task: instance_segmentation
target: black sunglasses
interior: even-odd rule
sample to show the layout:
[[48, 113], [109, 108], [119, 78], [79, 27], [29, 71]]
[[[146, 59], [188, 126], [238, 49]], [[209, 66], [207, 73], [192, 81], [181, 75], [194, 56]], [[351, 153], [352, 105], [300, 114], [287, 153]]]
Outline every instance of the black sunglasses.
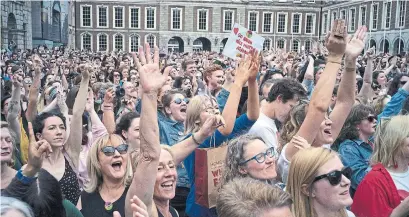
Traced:
[[182, 101], [183, 101], [187, 104], [188, 104], [190, 100], [188, 98], [184, 98], [183, 100], [181, 98], [178, 98], [174, 100], [174, 103], [178, 104], [178, 105], [182, 103]]
[[374, 122], [376, 119], [376, 117], [372, 115], [371, 115], [367, 117], [367, 120], [370, 122]]
[[262, 163], [266, 160], [266, 156], [270, 157], [271, 158], [275, 157], [276, 153], [274, 147], [270, 147], [264, 152], [262, 152], [249, 159], [239, 163], [241, 165], [243, 165], [252, 160], [256, 160], [257, 163]]
[[344, 175], [346, 178], [351, 179], [352, 174], [352, 170], [350, 167], [346, 167], [341, 170], [343, 171], [334, 171], [327, 174], [321, 175], [314, 178], [313, 183], [322, 179], [327, 178], [331, 185], [334, 186], [339, 185], [342, 179], [342, 175]]
[[100, 150], [107, 156], [113, 156], [115, 154], [115, 150], [119, 152], [121, 154], [126, 154], [128, 150], [128, 145], [126, 144], [122, 144], [117, 147], [109, 146], [104, 147]]

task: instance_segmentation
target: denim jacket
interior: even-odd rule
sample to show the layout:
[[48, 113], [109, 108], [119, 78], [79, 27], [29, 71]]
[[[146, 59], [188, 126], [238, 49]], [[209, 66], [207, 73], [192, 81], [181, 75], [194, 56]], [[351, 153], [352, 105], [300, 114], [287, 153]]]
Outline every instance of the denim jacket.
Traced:
[[400, 113], [403, 107], [404, 101], [408, 98], [409, 94], [407, 91], [401, 88], [400, 88], [397, 93], [393, 95], [391, 99], [387, 104], [383, 110], [381, 114], [378, 115], [378, 122], [383, 118], [385, 118], [397, 115]]
[[350, 167], [353, 171], [351, 179], [351, 187], [354, 192], [367, 173], [367, 170], [370, 166], [369, 162], [371, 156], [373, 152], [373, 149], [370, 144], [358, 139], [356, 140], [351, 140], [347, 139], [341, 143], [338, 150], [343, 163], [346, 167]]

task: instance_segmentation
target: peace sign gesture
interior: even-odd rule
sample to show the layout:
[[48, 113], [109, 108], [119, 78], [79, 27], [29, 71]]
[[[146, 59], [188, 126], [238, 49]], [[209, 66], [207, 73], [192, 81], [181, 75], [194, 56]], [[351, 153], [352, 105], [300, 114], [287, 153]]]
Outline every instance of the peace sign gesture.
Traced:
[[37, 172], [41, 169], [44, 158], [44, 157], [49, 156], [52, 151], [51, 145], [45, 140], [36, 141], [33, 129], [32, 124], [31, 122], [28, 123], [29, 139], [28, 160], [26, 168], [24, 169], [25, 175], [26, 176], [31, 177], [29, 176], [34, 177]]

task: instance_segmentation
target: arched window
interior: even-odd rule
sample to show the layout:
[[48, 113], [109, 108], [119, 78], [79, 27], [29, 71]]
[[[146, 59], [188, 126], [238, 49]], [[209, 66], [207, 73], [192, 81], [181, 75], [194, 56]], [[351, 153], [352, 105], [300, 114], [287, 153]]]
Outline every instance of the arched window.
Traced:
[[268, 50], [266, 51], [270, 50], [271, 46], [271, 39], [266, 39], [264, 42], [263, 46], [263, 50], [266, 50], [264, 51]]
[[114, 50], [118, 50], [117, 51], [125, 49], [124, 48], [124, 36], [121, 34], [117, 34], [115, 35], [114, 36]]
[[307, 52], [311, 50], [311, 41], [310, 40], [306, 40], [305, 43], [305, 51], [307, 51]]
[[92, 50], [92, 39], [91, 34], [87, 33], [84, 33], [81, 38], [81, 49], [84, 50]]
[[156, 37], [152, 34], [150, 34], [146, 36], [146, 41], [149, 45], [151, 49], [152, 48], [153, 49], [156, 44]]
[[108, 49], [108, 38], [107, 34], [103, 34], [103, 33], [98, 35], [98, 51], [107, 51]]
[[277, 42], [277, 48], [282, 49], [286, 48], [285, 47], [285, 40], [283, 39], [279, 39]]
[[297, 40], [293, 40], [292, 42], [292, 46], [291, 51], [295, 52], [299, 52], [300, 48], [300, 42]]
[[131, 35], [129, 39], [130, 47], [130, 52], [138, 52], [138, 48], [140, 43], [140, 39], [138, 35]]

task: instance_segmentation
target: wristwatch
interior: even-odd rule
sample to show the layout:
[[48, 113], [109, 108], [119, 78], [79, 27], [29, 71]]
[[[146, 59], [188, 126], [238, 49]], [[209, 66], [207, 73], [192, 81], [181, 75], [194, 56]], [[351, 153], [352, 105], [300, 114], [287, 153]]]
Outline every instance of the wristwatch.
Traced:
[[16, 175], [17, 179], [21, 181], [22, 183], [26, 184], [30, 184], [38, 178], [36, 177], [28, 177], [24, 176], [23, 171], [20, 169], [17, 173]]

